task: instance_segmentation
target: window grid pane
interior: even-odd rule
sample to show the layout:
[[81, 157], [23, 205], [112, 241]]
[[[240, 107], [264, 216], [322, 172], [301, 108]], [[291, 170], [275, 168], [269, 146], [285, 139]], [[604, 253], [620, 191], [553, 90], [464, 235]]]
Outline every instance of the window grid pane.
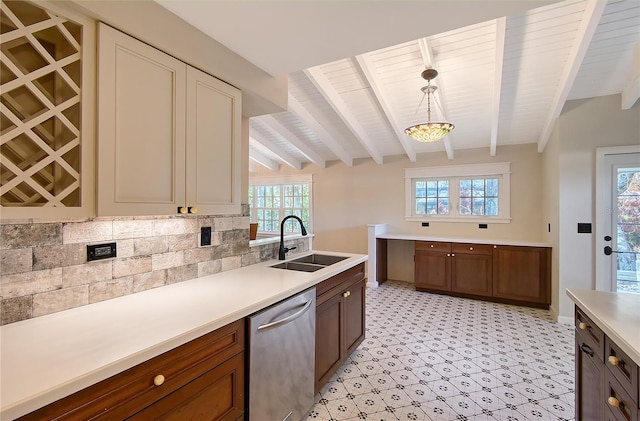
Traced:
[[459, 182], [459, 215], [488, 216], [498, 216], [498, 197], [499, 191], [497, 178], [488, 178], [486, 179], [461, 179]]
[[[267, 232], [279, 232], [280, 228], [280, 221], [286, 216], [291, 215], [295, 215], [301, 218], [306, 228], [310, 229], [310, 187], [308, 183], [299, 183], [295, 184], [273, 185], [254, 185], [249, 187], [250, 220], [258, 223], [258, 231]], [[285, 233], [299, 233], [300, 229], [299, 224], [295, 220], [290, 220], [285, 223]]]
[[415, 215], [449, 215], [449, 180], [416, 180], [414, 184], [415, 210]]

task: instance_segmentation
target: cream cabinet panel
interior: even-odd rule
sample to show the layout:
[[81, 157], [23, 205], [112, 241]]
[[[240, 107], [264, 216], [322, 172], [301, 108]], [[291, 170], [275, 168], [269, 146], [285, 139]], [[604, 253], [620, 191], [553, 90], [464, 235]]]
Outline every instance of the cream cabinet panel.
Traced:
[[188, 67], [187, 72], [187, 200], [186, 205], [197, 207], [199, 213], [208, 214], [227, 214], [240, 213], [240, 160], [241, 98], [239, 90], [211, 76], [192, 67]]
[[185, 130], [186, 64], [164, 53], [110, 27], [100, 24], [99, 31], [99, 105], [98, 158], [98, 215], [147, 215], [176, 213], [177, 208], [184, 205], [185, 190]]

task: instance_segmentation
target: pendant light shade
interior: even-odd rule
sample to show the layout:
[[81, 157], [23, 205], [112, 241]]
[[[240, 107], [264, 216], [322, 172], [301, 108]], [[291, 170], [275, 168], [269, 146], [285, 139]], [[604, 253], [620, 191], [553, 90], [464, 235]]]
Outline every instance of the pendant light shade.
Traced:
[[431, 122], [431, 95], [435, 92], [437, 88], [435, 85], [431, 85], [431, 80], [435, 78], [439, 73], [434, 69], [429, 68], [422, 72], [421, 76], [427, 81], [428, 85], [420, 89], [427, 97], [427, 122], [412, 126], [405, 129], [405, 133], [416, 141], [423, 142], [433, 142], [441, 139], [454, 129], [455, 125], [444, 122]]

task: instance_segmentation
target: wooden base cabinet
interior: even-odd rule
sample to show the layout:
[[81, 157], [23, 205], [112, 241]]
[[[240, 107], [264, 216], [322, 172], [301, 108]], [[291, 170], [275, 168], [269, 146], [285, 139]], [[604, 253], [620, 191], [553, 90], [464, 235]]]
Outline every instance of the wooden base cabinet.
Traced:
[[415, 241], [415, 290], [442, 293], [466, 297], [488, 299], [503, 302], [515, 303], [547, 308], [550, 304], [550, 286], [551, 278], [550, 267], [551, 249], [543, 247], [501, 246], [484, 244], [428, 241]]
[[451, 243], [439, 242], [427, 242], [415, 241], [415, 287], [417, 290], [434, 291], [442, 291], [446, 292], [451, 291]]
[[575, 360], [576, 368], [575, 375], [576, 383], [575, 396], [577, 421], [640, 421], [639, 400], [639, 366], [630, 358], [590, 319], [586, 316], [582, 310], [575, 307], [575, 327], [576, 349]]
[[320, 283], [316, 287], [316, 338], [315, 393], [319, 392], [322, 387], [364, 339], [365, 331], [365, 292], [366, 284], [364, 276], [364, 264], [360, 264]]
[[245, 325], [242, 319], [183, 345], [24, 416], [20, 420], [116, 420], [132, 419], [145, 420], [153, 419], [174, 420], [236, 420], [244, 415], [244, 407]]
[[551, 249], [543, 247], [501, 246], [494, 246], [493, 253], [493, 296], [509, 300], [518, 301], [529, 303], [550, 304]]

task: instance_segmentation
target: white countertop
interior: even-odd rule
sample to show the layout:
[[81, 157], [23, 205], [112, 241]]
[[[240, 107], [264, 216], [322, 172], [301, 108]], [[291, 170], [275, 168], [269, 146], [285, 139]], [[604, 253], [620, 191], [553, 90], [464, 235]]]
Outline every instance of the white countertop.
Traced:
[[609, 337], [637, 364], [640, 365], [640, 295], [621, 292], [617, 293], [600, 291], [567, 289], [566, 293], [583, 312]]
[[387, 239], [402, 240], [425, 241], [449, 242], [500, 245], [522, 246], [535, 247], [551, 247], [549, 243], [529, 241], [511, 240], [504, 240], [481, 238], [467, 238], [445, 237], [438, 237], [405, 233], [387, 233], [376, 234], [376, 238]]
[[[367, 260], [367, 255], [318, 251], [312, 252], [349, 257], [345, 260], [312, 273], [268, 268], [279, 261], [274, 260], [162, 287], [7, 325], [0, 327], [0, 419], [6, 421], [23, 415], [116, 374], [306, 289], [336, 274]], [[288, 260], [313, 253], [307, 252], [289, 256]]]

